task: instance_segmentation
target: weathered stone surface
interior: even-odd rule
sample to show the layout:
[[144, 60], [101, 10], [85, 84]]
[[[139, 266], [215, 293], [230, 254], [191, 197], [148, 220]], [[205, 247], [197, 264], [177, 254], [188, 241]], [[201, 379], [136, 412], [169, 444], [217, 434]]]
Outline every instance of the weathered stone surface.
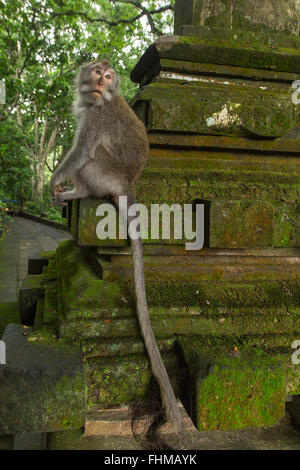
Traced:
[[[87, 436], [117, 436], [132, 435], [132, 428], [130, 414], [130, 409], [127, 405], [123, 407], [111, 409], [102, 409], [98, 407], [91, 407], [90, 411], [87, 414], [87, 422], [86, 420], [84, 435]], [[190, 418], [187, 414], [180, 401], [177, 402], [183, 419], [184, 433], [193, 431], [197, 431]], [[144, 429], [148, 429], [152, 421], [151, 417], [146, 417], [140, 421], [142, 422], [137, 423], [137, 433], [141, 433]], [[169, 422], [160, 430], [161, 434], [166, 434], [174, 431], [173, 424]]]
[[253, 349], [235, 348], [227, 353], [222, 349], [210, 348], [202, 344], [185, 339], [179, 338], [180, 343], [189, 373], [189, 380], [185, 379], [182, 400], [197, 426], [198, 430], [238, 429], [245, 427], [257, 427], [274, 425], [285, 414], [285, 393], [284, 370], [280, 363], [262, 351]]
[[146, 77], [153, 78], [160, 72], [160, 59], [168, 59], [215, 65], [233, 66], [238, 67], [260, 69], [278, 72], [300, 73], [300, 39], [296, 37], [291, 39], [282, 38], [275, 35], [270, 39], [268, 35], [260, 37], [253, 33], [237, 32], [230, 32], [228, 37], [222, 33], [222, 38], [213, 30], [206, 28], [203, 32], [203, 37], [187, 36], [164, 36], [155, 41], [144, 54], [132, 72], [131, 79], [135, 82], [142, 83]]
[[[132, 338], [121, 337], [119, 338], [114, 335], [112, 338], [100, 338], [94, 337], [90, 339], [86, 339], [81, 341], [82, 350], [85, 358], [106, 357], [117, 357], [135, 354], [143, 354], [146, 352], [144, 343], [139, 333], [138, 333], [136, 337]], [[157, 343], [160, 350], [169, 351], [173, 348], [174, 342], [174, 338], [158, 338]]]
[[297, 124], [299, 112], [297, 108], [291, 101], [291, 94], [284, 91], [266, 91], [262, 87], [255, 89], [245, 85], [239, 87], [227, 81], [222, 84], [206, 83], [198, 81], [187, 84], [183, 87], [178, 84], [157, 83], [146, 86], [140, 94], [139, 99], [149, 101], [148, 124], [148, 129], [152, 131], [192, 132], [200, 134], [216, 134], [241, 136], [250, 135], [265, 137], [281, 137]]
[[[131, 356], [127, 356], [110, 358], [102, 358], [87, 360], [84, 363], [85, 382], [88, 386], [87, 397], [87, 406], [99, 405], [104, 408], [110, 408], [110, 407], [142, 399], [146, 395], [152, 374], [149, 360], [145, 354], [141, 355], [136, 354]], [[177, 382], [175, 372], [177, 368], [177, 359], [173, 351], [170, 353], [162, 353], [162, 357], [166, 367], [170, 374], [174, 389], [177, 390]]]
[[[89, 197], [78, 200], [73, 205], [73, 216], [77, 221], [77, 227], [72, 229], [72, 234], [80, 245], [89, 245], [93, 246], [103, 244], [101, 245], [114, 246], [127, 246], [129, 241], [116, 239], [115, 240], [107, 239], [102, 240], [98, 238], [96, 228], [97, 230], [97, 224], [104, 218], [96, 215], [97, 209], [101, 203], [108, 204], [106, 203], [112, 204], [111, 201], [101, 200]], [[119, 219], [117, 218], [116, 230], [118, 235]]]
[[0, 366], [0, 434], [19, 434], [25, 432], [49, 432], [61, 429], [69, 429], [82, 427], [84, 420], [84, 398], [83, 369], [81, 353], [77, 347], [63, 344], [62, 340], [42, 345], [33, 341], [34, 336], [23, 337], [23, 325], [8, 324], [2, 339], [6, 342], [7, 364]]
[[[193, 78], [205, 75], [207, 77], [231, 77], [237, 81], [240, 77], [247, 79], [264, 82], [264, 86], [277, 85], [276, 81], [283, 83], [284, 82], [292, 82], [300, 78], [299, 74], [291, 72], [279, 72], [267, 70], [251, 68], [226, 65], [219, 65], [203, 63], [191, 62], [182, 60], [168, 59], [161, 58], [160, 61], [160, 68], [157, 72], [158, 76], [164, 75], [164, 72], [170, 74], [178, 73], [179, 74], [189, 74], [193, 76]], [[152, 69], [149, 73], [149, 77], [155, 77]], [[253, 82], [253, 86], [257, 86], [258, 82]], [[151, 82], [150, 78], [146, 83]]]
[[[300, 140], [290, 139], [285, 138], [265, 140], [261, 139], [224, 136], [192, 135], [188, 135], [172, 133], [167, 134], [156, 132], [149, 134], [149, 141], [152, 147], [157, 148], [157, 153], [166, 147], [170, 149], [176, 149], [182, 151], [188, 149], [203, 149], [212, 150], [216, 148], [219, 150], [229, 150], [236, 152], [241, 150], [249, 152], [253, 151], [256, 152], [253, 156], [258, 157], [258, 152], [264, 152], [273, 153], [273, 156], [278, 156], [278, 152], [283, 157], [290, 154], [299, 154]], [[266, 161], [265, 155], [260, 156]], [[298, 159], [294, 163], [300, 164]], [[153, 153], [155, 149], [151, 149]], [[241, 159], [242, 154], [239, 154]]]
[[[151, 204], [166, 204], [170, 208], [173, 204], [181, 202], [181, 216], [184, 221], [184, 204], [191, 204], [195, 201], [206, 204], [205, 209], [210, 220], [205, 219], [204, 230], [211, 233], [207, 242], [210, 247], [225, 248], [246, 248], [267, 246], [274, 247], [299, 246], [299, 211], [297, 199], [299, 198], [299, 165], [296, 159], [288, 161], [285, 156], [266, 159], [262, 156], [236, 153], [187, 150], [160, 150], [152, 149], [152, 157], [142, 178], [137, 185], [137, 199], [146, 206], [148, 211], [148, 231], [143, 224], [143, 244], [183, 245], [187, 242], [183, 225], [181, 237], [175, 239], [173, 218], [170, 219], [170, 237], [163, 235], [170, 212], [163, 221], [162, 215], [165, 211], [160, 212], [158, 239], [151, 237], [151, 230], [155, 220], [151, 218]], [[81, 245], [114, 248], [122, 247], [130, 253], [129, 240], [110, 238], [103, 240], [96, 236], [97, 223], [102, 219], [96, 215], [96, 209], [102, 201], [90, 198], [78, 201], [78, 224], [85, 228], [78, 233], [77, 240]]]
[[300, 217], [299, 202], [292, 202], [290, 203], [280, 204], [276, 205], [275, 210], [274, 231], [274, 235], [273, 246], [283, 247], [287, 246], [291, 246], [300, 247]]
[[238, 248], [253, 247], [272, 246], [274, 234], [274, 207], [269, 203], [261, 201], [214, 201], [211, 203], [210, 220], [210, 247], [217, 247]]
[[[215, 315], [206, 316], [206, 311], [203, 314], [190, 316], [186, 315], [183, 317], [169, 315], [157, 317], [151, 315], [151, 321], [154, 332], [156, 336], [169, 337], [180, 334], [190, 335], [194, 334], [214, 336], [214, 335], [233, 336], [253, 334], [276, 334], [279, 327], [282, 332], [291, 335], [295, 332], [300, 333], [300, 327], [299, 310], [295, 316], [284, 313], [277, 312], [277, 316], [268, 315], [268, 309], [265, 308], [265, 314], [251, 315], [242, 314], [233, 316]], [[97, 320], [81, 321], [80, 323], [75, 321], [62, 325], [61, 330], [61, 335], [74, 340], [103, 339], [110, 338], [115, 341], [114, 347], [117, 347], [117, 341], [124, 340], [129, 337], [140, 338], [140, 331], [135, 318], [133, 318], [116, 319], [104, 321]]]
[[47, 433], [40, 433], [36, 432], [38, 433], [25, 433], [19, 434], [14, 436], [14, 442], [13, 449], [16, 450], [46, 450], [47, 446]]
[[299, 29], [299, 18], [297, 10], [298, 3], [294, 0], [262, 0], [258, 2], [254, 0], [177, 0], [175, 6], [175, 33], [179, 34], [182, 25], [198, 25], [213, 27], [221, 27], [235, 30], [242, 29], [256, 31], [276, 32], [288, 34], [298, 35]]
[[58, 308], [61, 320], [79, 316], [81, 310], [88, 319], [91, 315], [91, 312], [97, 311], [99, 316], [107, 311], [118, 312], [124, 308], [130, 308], [132, 302], [122, 287], [115, 283], [106, 283], [98, 277], [96, 272], [88, 261], [82, 248], [76, 246], [72, 240], [61, 244], [57, 250], [57, 266], [59, 283], [58, 286]]

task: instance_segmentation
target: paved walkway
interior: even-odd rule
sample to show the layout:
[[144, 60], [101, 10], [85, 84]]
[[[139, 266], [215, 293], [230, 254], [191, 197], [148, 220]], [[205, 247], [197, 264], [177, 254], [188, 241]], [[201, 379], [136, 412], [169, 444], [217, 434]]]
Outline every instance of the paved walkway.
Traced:
[[55, 250], [59, 243], [68, 238], [72, 238], [69, 233], [31, 220], [20, 217], [14, 217], [12, 221], [5, 223], [9, 228], [8, 232], [0, 243], [0, 340], [5, 323], [14, 322], [19, 322], [17, 302], [18, 300], [18, 290], [22, 282], [27, 275], [28, 259], [34, 257], [39, 257], [41, 252]]

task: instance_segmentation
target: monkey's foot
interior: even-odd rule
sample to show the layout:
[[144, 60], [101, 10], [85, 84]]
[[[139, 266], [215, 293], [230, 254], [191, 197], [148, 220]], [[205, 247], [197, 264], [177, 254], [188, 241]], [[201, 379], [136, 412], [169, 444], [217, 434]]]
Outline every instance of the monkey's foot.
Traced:
[[66, 206], [67, 204], [68, 203], [64, 201], [63, 193], [59, 193], [54, 196], [53, 197], [53, 201], [55, 205], [60, 206]]

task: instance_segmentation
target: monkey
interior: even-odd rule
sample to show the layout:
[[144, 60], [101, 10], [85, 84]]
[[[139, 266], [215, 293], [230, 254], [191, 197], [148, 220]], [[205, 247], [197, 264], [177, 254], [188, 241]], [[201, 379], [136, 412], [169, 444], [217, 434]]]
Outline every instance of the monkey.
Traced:
[[[79, 72], [76, 84], [77, 94], [74, 104], [74, 112], [78, 119], [77, 131], [73, 145], [62, 162], [54, 172], [51, 181], [51, 189], [55, 204], [61, 205], [66, 201], [91, 196], [99, 198], [110, 197], [118, 206], [118, 198], [125, 195], [128, 199], [128, 207], [135, 203], [135, 194], [134, 183], [141, 174], [149, 154], [149, 143], [145, 126], [120, 94], [119, 89], [119, 77], [108, 61], [104, 60], [89, 63], [82, 66]], [[132, 238], [129, 233], [132, 250], [135, 292], [137, 316], [151, 366], [152, 372], [159, 385], [163, 407], [167, 421], [172, 421], [177, 435], [181, 434], [183, 426], [182, 417], [166, 370], [159, 351], [152, 328], [148, 311], [145, 285], [142, 240]], [[71, 179], [75, 188], [70, 191], [64, 191], [61, 185], [67, 178]]]

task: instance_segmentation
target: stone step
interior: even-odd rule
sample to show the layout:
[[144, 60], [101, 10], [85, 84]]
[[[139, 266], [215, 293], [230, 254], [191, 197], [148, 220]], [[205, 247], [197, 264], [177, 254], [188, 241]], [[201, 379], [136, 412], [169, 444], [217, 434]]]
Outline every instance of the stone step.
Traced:
[[185, 169], [218, 170], [228, 170], [234, 172], [246, 171], [256, 173], [254, 172], [266, 171], [276, 177], [276, 173], [281, 174], [286, 174], [291, 173], [300, 175], [300, 163], [299, 158], [292, 156], [287, 159], [286, 155], [275, 156], [266, 158], [266, 155], [248, 153], [232, 152], [228, 153], [221, 150], [217, 152], [209, 149], [197, 150], [152, 148], [150, 153], [151, 157], [147, 167], [149, 169], [162, 168], [176, 170]]
[[28, 259], [28, 274], [42, 274], [43, 270], [43, 267], [48, 265], [48, 260], [43, 258], [30, 258], [32, 259]]
[[44, 291], [45, 289], [43, 284], [44, 276], [43, 274], [28, 274], [24, 280], [19, 291], [19, 307], [20, 313], [21, 323], [25, 325], [33, 325], [35, 316], [37, 301], [44, 296]]
[[[235, 264], [240, 262], [242, 264], [252, 264], [256, 260], [257, 264], [264, 260], [268, 264], [272, 264], [281, 263], [284, 258], [288, 261], [295, 259], [295, 263], [300, 257], [300, 248], [295, 247], [289, 248], [257, 248], [231, 249], [217, 248], [217, 249], [205, 247], [200, 251], [193, 252], [186, 250], [184, 246], [177, 245], [169, 246], [158, 244], [143, 244], [144, 262], [146, 262], [148, 256], [155, 257], [162, 261], [164, 257], [166, 261], [170, 260], [170, 256], [174, 256], [187, 258], [186, 262], [192, 262], [193, 258], [197, 257], [198, 261], [202, 263], [202, 259], [211, 264], [217, 264], [224, 259], [227, 264]], [[132, 254], [130, 244], [125, 247], [118, 247], [100, 246], [96, 248], [96, 252], [100, 255], [104, 255], [113, 262], [122, 262], [123, 258]]]
[[[217, 260], [213, 257], [208, 259], [195, 256], [187, 262], [186, 257], [177, 257], [160, 257], [145, 259], [145, 274], [146, 280], [150, 282], [162, 278], [172, 281], [176, 279], [178, 281], [182, 280], [186, 281], [190, 280], [205, 281], [211, 280], [218, 281], [231, 281], [236, 282], [262, 280], [298, 280], [300, 277], [300, 257], [286, 258], [271, 260], [266, 257], [261, 259], [260, 262], [253, 257], [243, 264], [239, 258], [229, 257], [227, 265], [227, 259]], [[101, 267], [102, 271], [102, 279], [110, 281], [117, 280], [123, 281], [133, 280], [133, 270], [131, 257], [127, 257], [119, 258], [118, 263], [111, 263], [97, 256], [97, 261]]]
[[[131, 420], [128, 407], [125, 406], [120, 408], [108, 409], [95, 408], [87, 412], [86, 418], [84, 436], [123, 436], [132, 435]], [[194, 425], [180, 401], [178, 399], [178, 403], [183, 419], [183, 432], [197, 431]], [[142, 419], [138, 424], [136, 430], [138, 433], [146, 429], [151, 423], [151, 419]], [[170, 434], [174, 432], [174, 429], [172, 423], [166, 423], [161, 429], [161, 434]]]
[[[300, 316], [288, 313], [271, 315], [264, 313], [258, 315], [209, 315], [201, 314], [195, 315], [151, 317], [151, 322], [154, 334], [160, 337], [169, 337], [180, 334], [188, 335], [195, 334], [208, 336], [213, 335], [223, 335], [225, 336], [255, 334], [300, 334]], [[133, 316], [129, 318], [97, 319], [84, 320], [80, 319], [69, 321], [62, 321], [59, 328], [59, 337], [78, 339], [103, 338], [117, 338], [140, 337], [140, 330], [136, 316]]]
[[[245, 150], [249, 152], [267, 153], [271, 153], [279, 155], [294, 154], [299, 154], [299, 142], [294, 139], [276, 139], [274, 140], [237, 137], [217, 135], [212, 136], [206, 135], [190, 135], [186, 134], [153, 132], [149, 134], [149, 142], [152, 147], [167, 147], [183, 149], [183, 148], [214, 149], [225, 149], [235, 151]], [[180, 61], [181, 65], [184, 62]]]
[[[96, 338], [85, 339], [81, 341], [81, 348], [84, 354], [85, 359], [100, 357], [113, 357], [126, 356], [136, 354], [142, 354], [146, 353], [144, 342], [141, 337], [131, 338], [115, 338], [110, 340], [96, 337]], [[160, 350], [172, 350], [174, 343], [174, 338], [166, 338], [164, 339], [157, 339], [157, 343]]]
[[[83, 352], [85, 360], [91, 358], [118, 357], [145, 353], [145, 346], [141, 337], [131, 338], [118, 337], [109, 339], [98, 337], [86, 339], [81, 340], [81, 348]], [[232, 350], [238, 345], [242, 344], [243, 346], [261, 348], [272, 354], [286, 356], [289, 360], [292, 352], [291, 345], [295, 338], [295, 333], [279, 334], [278, 332], [271, 334], [263, 334], [263, 333], [239, 335], [238, 340], [235, 335], [223, 337], [223, 346], [225, 352]], [[172, 337], [168, 338], [161, 338], [157, 337], [156, 341], [160, 350], [169, 351], [173, 349], [176, 338]], [[215, 337], [211, 335], [203, 335], [198, 335], [198, 340], [213, 345], [216, 341], [220, 345], [220, 337]]]

